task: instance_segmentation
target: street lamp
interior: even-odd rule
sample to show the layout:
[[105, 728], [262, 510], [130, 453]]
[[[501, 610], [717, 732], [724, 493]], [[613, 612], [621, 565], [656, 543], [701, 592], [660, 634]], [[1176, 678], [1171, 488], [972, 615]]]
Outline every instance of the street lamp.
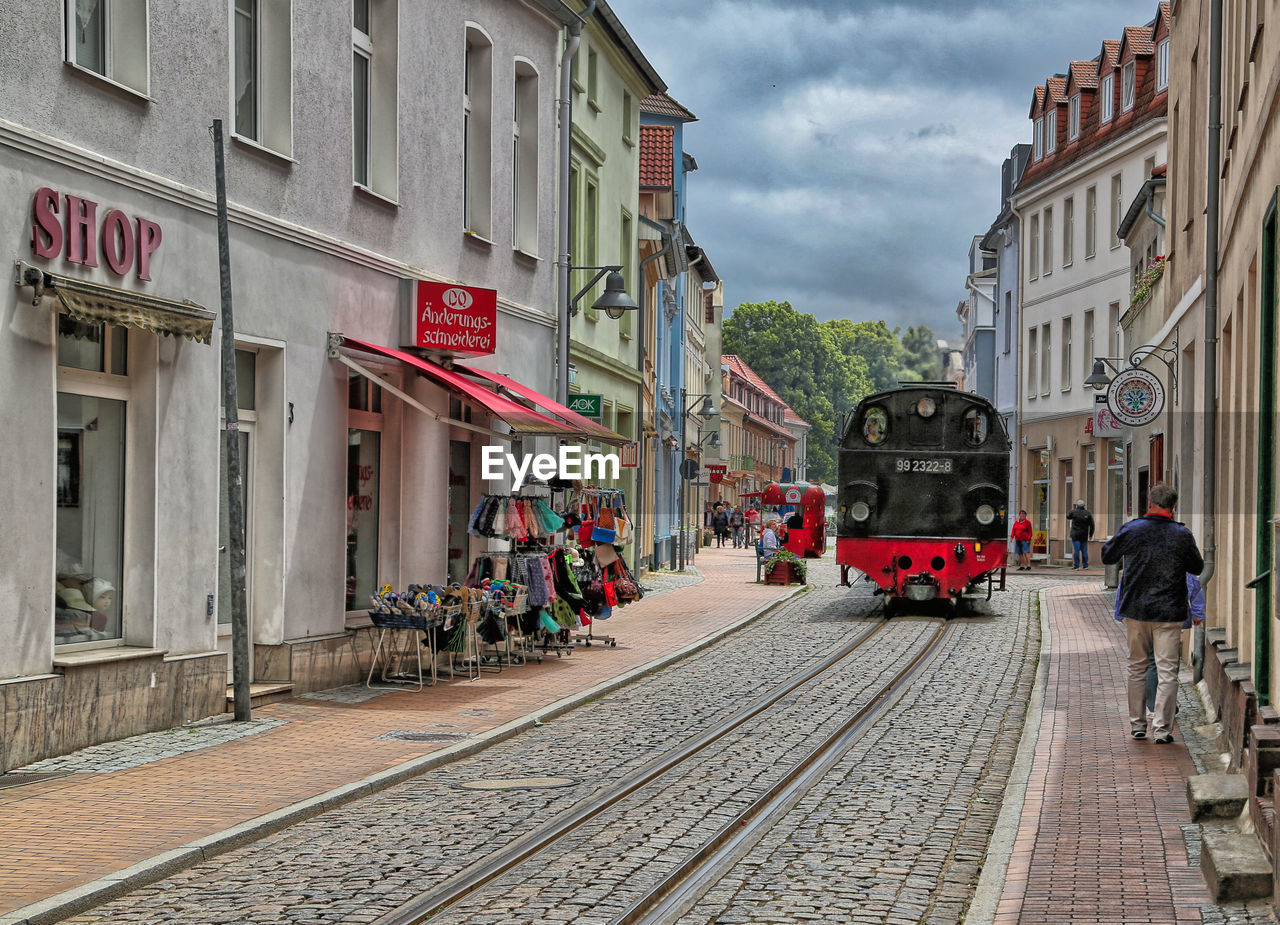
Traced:
[[[593, 302], [592, 309], [603, 309], [610, 318], [620, 319], [625, 312], [640, 309], [627, 293], [620, 265], [603, 266], [569, 266], [566, 271], [582, 270], [595, 270], [595, 274], [588, 283], [564, 304], [558, 338], [557, 399], [561, 405], [568, 403], [570, 341], [569, 332], [569, 320], [579, 312], [578, 302], [608, 273], [604, 292]], [[567, 298], [567, 287], [564, 291]]]
[[1106, 372], [1109, 368], [1116, 376], [1128, 369], [1138, 368], [1148, 357], [1157, 360], [1164, 364], [1169, 374], [1170, 389], [1175, 405], [1178, 401], [1178, 378], [1177, 371], [1178, 349], [1178, 337], [1176, 331], [1172, 346], [1142, 345], [1131, 351], [1128, 357], [1128, 366], [1123, 369], [1118, 365], [1124, 362], [1124, 358], [1102, 357], [1095, 357], [1090, 376], [1083, 383], [1098, 391], [1108, 388], [1113, 377]]

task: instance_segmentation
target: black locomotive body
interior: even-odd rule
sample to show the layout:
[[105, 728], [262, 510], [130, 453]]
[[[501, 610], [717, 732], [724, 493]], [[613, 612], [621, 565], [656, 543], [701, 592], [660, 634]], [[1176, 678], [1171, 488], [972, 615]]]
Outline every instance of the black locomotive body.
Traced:
[[957, 598], [968, 588], [1006, 565], [1010, 442], [1002, 421], [991, 404], [977, 395], [961, 392], [949, 384], [921, 383], [870, 396], [859, 403], [842, 436], [838, 467], [837, 558], [846, 584], [850, 567], [862, 572], [886, 595], [917, 600]]

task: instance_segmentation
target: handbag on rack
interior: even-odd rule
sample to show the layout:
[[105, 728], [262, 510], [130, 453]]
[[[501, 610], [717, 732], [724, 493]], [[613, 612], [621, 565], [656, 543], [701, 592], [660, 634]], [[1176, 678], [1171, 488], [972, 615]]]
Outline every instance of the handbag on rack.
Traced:
[[618, 554], [615, 548], [612, 544], [604, 543], [597, 543], [593, 548], [593, 554], [597, 564], [603, 568], [611, 565], [617, 562], [619, 558]]
[[595, 524], [590, 537], [597, 543], [614, 543], [617, 537], [615, 526], [615, 518], [612, 509], [602, 506], [598, 512]]
[[614, 517], [616, 534], [615, 545], [625, 546], [632, 544], [634, 537], [634, 533], [632, 521], [627, 515], [624, 505], [619, 501], [616, 506]]

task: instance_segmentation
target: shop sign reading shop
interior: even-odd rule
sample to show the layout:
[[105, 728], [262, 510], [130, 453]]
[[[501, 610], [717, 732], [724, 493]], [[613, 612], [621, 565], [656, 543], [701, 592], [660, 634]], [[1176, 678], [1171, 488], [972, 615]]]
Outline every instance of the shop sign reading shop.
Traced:
[[89, 267], [99, 267], [99, 251], [110, 271], [123, 277], [133, 268], [139, 280], [150, 281], [150, 259], [162, 242], [161, 225], [143, 218], [132, 219], [119, 209], [107, 209], [99, 224], [97, 202], [70, 194], [62, 194], [48, 187], [41, 187], [35, 193], [32, 206], [32, 252], [36, 257], [48, 259], [63, 257], [69, 262]]
[[496, 352], [496, 332], [497, 294], [496, 290], [416, 280], [404, 280], [409, 306], [404, 342], [416, 348], [471, 356], [490, 355]]

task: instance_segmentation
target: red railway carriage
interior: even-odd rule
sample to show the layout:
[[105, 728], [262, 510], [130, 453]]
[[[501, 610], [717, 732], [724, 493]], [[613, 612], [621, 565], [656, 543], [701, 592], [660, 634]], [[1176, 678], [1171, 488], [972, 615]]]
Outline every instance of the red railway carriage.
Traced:
[[850, 569], [856, 569], [878, 586], [877, 593], [913, 600], [956, 599], [986, 579], [989, 594], [994, 575], [1002, 577], [1007, 558], [1007, 497], [1011, 445], [1001, 419], [989, 402], [974, 394], [960, 392], [948, 383], [921, 383], [874, 395], [860, 402], [842, 436], [838, 471], [837, 556], [843, 583], [848, 584]]

